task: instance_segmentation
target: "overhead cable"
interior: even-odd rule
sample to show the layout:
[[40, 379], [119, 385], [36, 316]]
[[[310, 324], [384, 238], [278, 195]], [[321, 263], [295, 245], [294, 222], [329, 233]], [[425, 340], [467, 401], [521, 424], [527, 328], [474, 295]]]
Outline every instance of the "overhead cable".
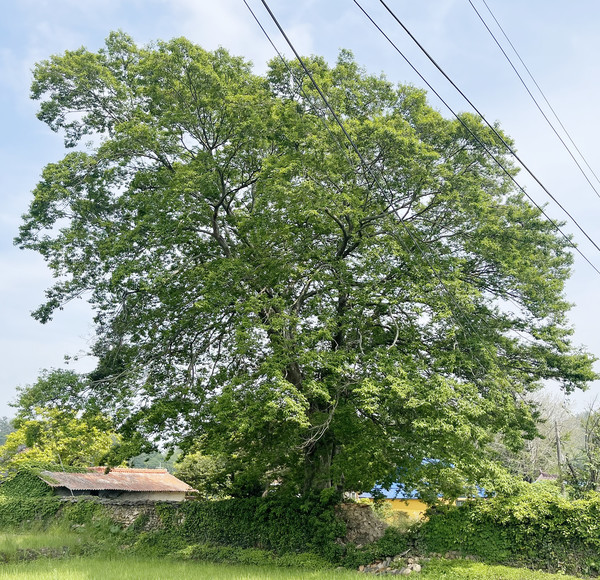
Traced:
[[[293, 52], [305, 73], [309, 78], [335, 121], [341, 129], [352, 148], [360, 160], [363, 167], [370, 174], [381, 190], [390, 189], [384, 176], [381, 176], [386, 187], [382, 187], [379, 176], [374, 173], [360, 152], [351, 136], [347, 132], [342, 122], [313, 76], [275, 16], [265, 0], [260, 0]], [[457, 313], [462, 313], [460, 306], [420, 244], [418, 240], [406, 225], [390, 201], [391, 209], [419, 252], [453, 304], [451, 311], [454, 319], [466, 336], [466, 330]], [[255, 14], [245, 0], [243, 1], [265, 35], [285, 64], [286, 62]], [[472, 333], [476, 332], [469, 319], [465, 319]], [[473, 358], [485, 373], [485, 369], [478, 357]], [[317, 109], [317, 115], [323, 120], [321, 115]], [[288, 71], [293, 75], [288, 66]], [[408, 250], [402, 241], [404, 248]], [[490, 348], [485, 344], [486, 349]]]
[[[546, 218], [562, 236], [567, 242], [570, 247], [584, 259], [596, 273], [600, 275], [600, 271], [582, 251], [578, 247], [567, 234], [565, 234], [557, 222], [551, 218], [548, 214], [527, 192], [517, 181], [501, 162], [478, 137], [464, 121], [454, 110], [441, 95], [427, 80], [391, 39], [366, 11], [357, 0], [353, 0], [358, 7], [405, 61], [427, 86], [456, 118], [478, 143], [482, 148], [498, 165], [511, 180], [515, 185]], [[584, 231], [587, 238], [591, 240], [594, 246], [598, 247]], [[496, 135], [497, 133], [494, 128], [486, 122], [492, 129]], [[569, 216], [571, 215], [564, 210]]]
[[555, 117], [561, 128], [570, 141], [581, 158], [598, 183], [600, 183], [600, 179], [592, 168], [583, 154], [577, 146], [570, 134], [562, 122], [557, 113], [549, 101], [544, 92], [536, 80], [532, 73], [523, 60], [515, 47], [485, 0], [482, 0], [487, 9], [505, 38], [541, 95], [549, 109]]
[[[596, 188], [566, 142], [562, 137], [546, 114], [529, 88], [521, 75], [485, 20], [475, 6], [471, 0], [467, 0], [500, 50], [510, 65], [539, 111], [543, 117], [572, 159], [585, 179], [598, 197], [600, 197], [600, 193]], [[543, 93], [535, 81], [514, 47], [504, 32], [501, 27], [502, 31], [521, 62], [531, 77], [560, 124], [562, 128], [581, 157], [596, 179], [598, 179], [579, 149], [577, 147], [554, 111]], [[498, 21], [494, 18], [499, 27]]]
[[[401, 27], [437, 69], [473, 109], [519, 163], [542, 189], [559, 207], [570, 219], [573, 223], [596, 249], [600, 253], [600, 246], [596, 243], [571, 214], [546, 187], [523, 160], [518, 155], [511, 145], [507, 142], [492, 124], [488, 122], [484, 116], [471, 100], [467, 96], [456, 84], [397, 16], [389, 7], [384, 0], [379, 0], [391, 16]], [[371, 21], [375, 24], [373, 20], [360, 5], [357, 0], [353, 0], [356, 5], [368, 16]], [[399, 51], [395, 44], [391, 44]], [[392, 42], [386, 34], [388, 41]], [[380, 27], [376, 27], [383, 33]]]

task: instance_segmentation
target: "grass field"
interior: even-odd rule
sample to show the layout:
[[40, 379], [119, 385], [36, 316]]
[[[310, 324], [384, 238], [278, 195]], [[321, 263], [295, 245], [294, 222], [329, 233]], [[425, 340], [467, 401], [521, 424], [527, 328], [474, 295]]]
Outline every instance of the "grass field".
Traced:
[[[218, 565], [198, 562], [183, 562], [166, 559], [148, 559], [125, 557], [105, 558], [90, 557], [54, 560], [42, 559], [14, 564], [5, 564], [0, 566], [0, 578], [19, 580], [281, 580], [346, 580], [370, 577], [356, 572], [332, 570], [322, 571], [314, 571], [268, 567]], [[479, 563], [456, 560], [454, 561], [431, 561], [424, 569], [422, 573], [412, 577], [422, 580], [576, 580], [574, 576], [547, 574], [520, 569], [500, 566], [490, 566]]]
[[19, 550], [29, 549], [32, 550], [37, 550], [45, 548], [72, 548], [80, 546], [85, 539], [79, 534], [67, 531], [57, 528], [45, 532], [15, 533], [0, 533], [0, 554], [13, 555]]
[[[29, 580], [240, 580], [338, 580], [368, 578], [372, 576], [348, 570], [318, 570], [264, 566], [213, 564], [199, 561], [125, 555], [116, 551], [114, 545], [92, 556], [73, 556], [73, 554], [91, 553], [84, 548], [92, 545], [93, 538], [83, 530], [75, 531], [68, 528], [57, 527], [28, 533], [0, 533], [0, 556], [4, 562], [0, 566], [0, 579]], [[422, 573], [411, 575], [417, 580], [575, 580], [574, 576], [547, 574], [524, 569], [490, 565], [464, 560], [433, 560], [424, 565]], [[15, 561], [19, 556], [17, 552], [25, 550], [62, 549], [66, 547], [72, 556], [59, 558], [43, 557], [30, 561]]]
[[494, 566], [481, 563], [463, 560], [436, 560], [428, 563], [423, 573], [416, 577], [422, 580], [432, 580], [436, 579], [445, 580], [582, 580], [574, 576], [562, 574], [550, 574], [519, 568], [512, 568], [504, 566]]
[[19, 580], [178, 580], [339, 580], [364, 578], [364, 575], [349, 571], [313, 571], [294, 569], [222, 565], [193, 562], [180, 562], [162, 559], [120, 558], [111, 559], [101, 558], [71, 558], [73, 559], [51, 560], [46, 559], [14, 564], [7, 564], [0, 566], [0, 578]]

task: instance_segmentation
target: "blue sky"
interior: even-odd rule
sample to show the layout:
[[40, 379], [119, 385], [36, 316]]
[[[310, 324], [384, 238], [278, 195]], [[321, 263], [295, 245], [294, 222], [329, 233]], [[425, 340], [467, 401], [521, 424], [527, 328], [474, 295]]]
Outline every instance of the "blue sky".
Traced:
[[[47, 325], [39, 325], [29, 314], [41, 301], [51, 278], [42, 260], [33, 253], [19, 250], [11, 243], [43, 166], [64, 156], [62, 140], [35, 118], [37, 105], [28, 98], [31, 70], [36, 61], [83, 45], [96, 51], [111, 30], [123, 29], [140, 44], [184, 35], [209, 50], [222, 46], [253, 61], [259, 73], [274, 53], [241, 0], [4, 0], [0, 32], [0, 336], [0, 415], [12, 413], [7, 403], [15, 397], [15, 387], [33, 382], [42, 368], [64, 367], [64, 356], [78, 357], [69, 367], [84, 371], [93, 368], [94, 361], [85, 355], [93, 336], [90, 312], [84, 300], [70, 304]], [[515, 140], [519, 154], [594, 239], [600, 241], [600, 201], [552, 133], [466, 0], [388, 0], [389, 5], [490, 121], [498, 121]], [[577, 0], [568, 3], [554, 0], [486, 0], [519, 51], [595, 172], [600, 175], [598, 140], [600, 120], [597, 110], [600, 93], [600, 4], [595, 0]], [[321, 54], [332, 62], [340, 48], [351, 48], [360, 64], [373, 73], [383, 72], [393, 81], [424, 85], [349, 0], [271, 0], [269, 4], [302, 54]], [[577, 256], [573, 276], [567, 287], [567, 299], [575, 305], [570, 318], [576, 329], [575, 340], [600, 357], [600, 338], [596, 323], [600, 319], [599, 276]], [[468, 110], [468, 106], [438, 74], [376, 0], [362, 0], [362, 4], [376, 18], [434, 86], [458, 110]], [[258, 0], [248, 0], [281, 49], [285, 46]], [[585, 254], [600, 267], [600, 255], [571, 225], [567, 225]], [[539, 203], [549, 201], [541, 189], [523, 174], [519, 180]], [[571, 398], [578, 409], [588, 405], [599, 391], [596, 384], [588, 392]], [[558, 208], [550, 204], [547, 211], [556, 219], [565, 219]], [[482, 13], [488, 16], [482, 0], [471, 0]], [[444, 114], [450, 115], [433, 96], [430, 102]]]

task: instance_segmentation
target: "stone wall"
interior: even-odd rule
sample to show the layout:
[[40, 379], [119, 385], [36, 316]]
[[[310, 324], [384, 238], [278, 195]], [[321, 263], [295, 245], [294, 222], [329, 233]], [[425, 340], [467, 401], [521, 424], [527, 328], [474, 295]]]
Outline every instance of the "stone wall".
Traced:
[[373, 512], [370, 505], [362, 504], [347, 503], [340, 505], [337, 509], [338, 516], [346, 523], [347, 531], [346, 536], [343, 540], [348, 543], [353, 543], [360, 546], [376, 541], [382, 537], [388, 525], [377, 517]]
[[[172, 502], [157, 502], [149, 500], [141, 501], [98, 498], [94, 496], [80, 496], [69, 498], [63, 498], [63, 502], [75, 502], [79, 500], [90, 500], [103, 505], [108, 516], [117, 524], [125, 528], [133, 524], [140, 516], [145, 515], [142, 530], [147, 531], [160, 529], [163, 524], [156, 510], [157, 505], [168, 505], [172, 510], [177, 510], [177, 504]], [[345, 522], [347, 530], [346, 536], [341, 540], [345, 543], [351, 543], [361, 546], [377, 540], [382, 537], [388, 525], [374, 514], [370, 505], [351, 503], [339, 505], [336, 511], [338, 516]]]
[[[69, 502], [75, 502], [79, 500], [93, 501], [102, 505], [107, 515], [117, 524], [125, 528], [133, 524], [141, 515], [145, 516], [142, 530], [146, 531], [155, 530], [161, 528], [163, 524], [156, 510], [157, 504], [163, 504], [168, 502], [158, 502], [150, 500], [115, 500], [100, 498], [93, 496], [80, 496], [73, 498], [66, 498], [62, 501]], [[168, 505], [172, 506], [174, 504], [169, 501]]]
[[145, 515], [144, 524], [142, 528], [145, 531], [155, 530], [161, 528], [163, 524], [156, 511], [155, 506], [155, 502], [124, 502], [122, 503], [106, 503], [105, 508], [110, 518], [116, 523], [126, 528], [133, 524], [141, 515]]

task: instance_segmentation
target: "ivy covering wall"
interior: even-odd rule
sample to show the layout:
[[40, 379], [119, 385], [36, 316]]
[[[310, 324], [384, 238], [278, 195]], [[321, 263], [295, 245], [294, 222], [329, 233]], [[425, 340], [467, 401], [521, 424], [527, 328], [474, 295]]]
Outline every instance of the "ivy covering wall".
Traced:
[[475, 500], [458, 507], [441, 507], [430, 513], [430, 518], [418, 529], [418, 544], [421, 551], [444, 554], [452, 550], [464, 555], [472, 555], [488, 562], [515, 564], [534, 568], [597, 575], [600, 571], [600, 494], [593, 493], [582, 499], [570, 500], [562, 496], [556, 487], [534, 484], [524, 486], [520, 493], [514, 496]]

